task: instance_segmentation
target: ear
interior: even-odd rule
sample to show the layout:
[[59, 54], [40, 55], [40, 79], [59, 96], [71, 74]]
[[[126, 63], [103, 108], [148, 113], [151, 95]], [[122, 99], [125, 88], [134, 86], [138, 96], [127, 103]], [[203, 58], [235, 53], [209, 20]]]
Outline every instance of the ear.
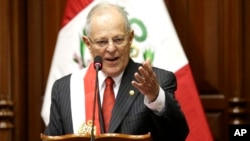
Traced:
[[87, 36], [83, 35], [82, 39], [85, 44], [86, 44], [89, 49], [90, 49], [90, 42]]
[[90, 43], [91, 45], [89, 38], [87, 36], [83, 35], [82, 39], [86, 45], [91, 55], [93, 56], [92, 47], [91, 49]]
[[132, 30], [129, 35], [129, 43], [132, 44], [134, 36], [134, 30]]

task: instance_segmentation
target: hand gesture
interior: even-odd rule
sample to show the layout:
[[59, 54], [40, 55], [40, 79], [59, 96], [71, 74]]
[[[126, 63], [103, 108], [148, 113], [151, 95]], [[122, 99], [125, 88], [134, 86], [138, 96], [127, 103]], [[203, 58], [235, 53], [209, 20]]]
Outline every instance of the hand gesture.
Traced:
[[156, 75], [153, 71], [150, 62], [150, 60], [146, 60], [138, 69], [138, 70], [139, 71], [134, 74], [135, 80], [134, 80], [131, 82], [134, 87], [136, 88], [152, 102], [157, 98], [159, 91], [159, 84], [157, 80]]

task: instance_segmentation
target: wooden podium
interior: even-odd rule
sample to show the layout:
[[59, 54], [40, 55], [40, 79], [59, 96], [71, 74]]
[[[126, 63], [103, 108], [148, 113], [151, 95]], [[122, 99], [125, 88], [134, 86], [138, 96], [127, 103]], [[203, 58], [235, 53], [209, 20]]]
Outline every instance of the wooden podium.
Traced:
[[[102, 135], [95, 136], [95, 141], [152, 141], [150, 135], [150, 133], [142, 135], [130, 135], [126, 134], [110, 133], [106, 133], [104, 134], [100, 134]], [[89, 135], [79, 134], [72, 134], [57, 136], [49, 136], [42, 134], [41, 133], [41, 137], [42, 141], [90, 141], [90, 137]]]

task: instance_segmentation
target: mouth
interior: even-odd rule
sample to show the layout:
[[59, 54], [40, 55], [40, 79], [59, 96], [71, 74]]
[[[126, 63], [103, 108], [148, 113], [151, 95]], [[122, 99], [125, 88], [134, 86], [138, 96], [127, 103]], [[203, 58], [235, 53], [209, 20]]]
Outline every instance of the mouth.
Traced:
[[105, 58], [105, 61], [110, 62], [114, 62], [118, 60], [120, 58], [118, 57], [112, 57], [108, 58]]

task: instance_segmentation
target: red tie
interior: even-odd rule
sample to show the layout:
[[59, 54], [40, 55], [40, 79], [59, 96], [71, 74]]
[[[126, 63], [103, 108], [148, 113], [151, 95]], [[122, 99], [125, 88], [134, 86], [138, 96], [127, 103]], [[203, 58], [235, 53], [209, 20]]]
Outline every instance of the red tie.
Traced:
[[106, 87], [105, 88], [104, 92], [103, 103], [102, 107], [104, 120], [105, 124], [105, 130], [107, 133], [109, 126], [109, 124], [111, 117], [112, 110], [115, 102], [115, 98], [113, 88], [114, 81], [113, 80], [111, 77], [107, 77], [105, 80]]

